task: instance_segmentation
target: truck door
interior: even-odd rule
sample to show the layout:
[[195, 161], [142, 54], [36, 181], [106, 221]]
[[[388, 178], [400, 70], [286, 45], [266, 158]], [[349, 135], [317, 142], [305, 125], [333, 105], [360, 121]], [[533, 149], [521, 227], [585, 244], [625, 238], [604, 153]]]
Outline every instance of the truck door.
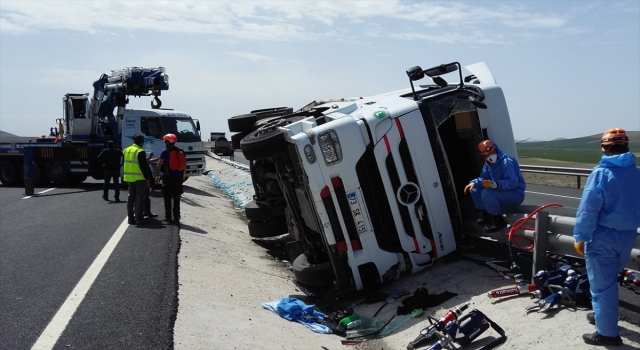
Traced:
[[70, 140], [90, 139], [89, 138], [92, 132], [92, 121], [89, 117], [88, 113], [89, 109], [88, 102], [88, 98], [86, 94], [65, 94], [63, 101], [64, 126], [65, 128], [64, 132], [68, 135]]

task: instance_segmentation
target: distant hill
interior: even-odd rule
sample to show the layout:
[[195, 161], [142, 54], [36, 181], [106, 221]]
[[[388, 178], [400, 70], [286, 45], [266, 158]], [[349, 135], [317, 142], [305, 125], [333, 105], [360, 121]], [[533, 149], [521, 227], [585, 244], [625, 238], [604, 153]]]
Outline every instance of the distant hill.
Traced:
[[0, 130], [0, 137], [16, 137], [19, 136], [11, 133], [10, 133]]
[[[550, 141], [534, 142], [525, 142], [516, 144], [518, 155], [521, 158], [538, 158], [590, 164], [597, 164], [601, 156], [599, 145], [601, 134], [592, 135], [573, 139], [558, 139]], [[631, 151], [637, 155], [640, 154], [640, 131], [626, 131], [629, 138]], [[640, 165], [640, 156], [638, 162]]]

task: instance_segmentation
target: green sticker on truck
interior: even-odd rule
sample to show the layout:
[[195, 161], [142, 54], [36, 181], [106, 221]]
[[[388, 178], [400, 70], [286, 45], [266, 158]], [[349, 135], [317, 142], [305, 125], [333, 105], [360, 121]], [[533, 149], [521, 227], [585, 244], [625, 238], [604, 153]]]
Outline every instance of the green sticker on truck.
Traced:
[[373, 113], [373, 116], [378, 119], [382, 119], [389, 115], [388, 114], [387, 111], [383, 110], [378, 110]]

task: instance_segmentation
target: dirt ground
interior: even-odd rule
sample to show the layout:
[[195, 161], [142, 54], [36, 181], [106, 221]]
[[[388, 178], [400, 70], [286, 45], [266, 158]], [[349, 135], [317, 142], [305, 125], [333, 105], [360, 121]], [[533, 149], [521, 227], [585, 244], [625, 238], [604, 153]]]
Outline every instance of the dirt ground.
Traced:
[[[268, 302], [288, 297], [297, 297], [309, 304], [317, 303], [319, 311], [328, 311], [338, 305], [348, 305], [359, 301], [360, 297], [345, 299], [315, 299], [307, 296], [293, 281], [292, 272], [286, 268], [291, 264], [280, 256], [282, 240], [254, 241], [248, 234], [246, 222], [230, 197], [214, 186], [208, 177], [190, 178], [183, 199], [183, 225], [180, 231], [181, 245], [179, 256], [179, 308], [174, 330], [175, 350], [240, 349], [386, 349], [404, 349], [428, 323], [426, 315], [443, 316], [448, 309], [464, 302], [471, 302], [470, 309], [479, 309], [505, 330], [507, 339], [502, 349], [597, 349], [582, 342], [581, 335], [595, 330], [586, 320], [587, 310], [554, 307], [553, 312], [525, 314], [525, 307], [533, 302], [528, 296], [513, 297], [508, 299], [489, 299], [486, 294], [491, 290], [513, 285], [513, 280], [502, 277], [494, 270], [467, 259], [439, 259], [434, 265], [415, 275], [403, 276], [386, 289], [403, 288], [412, 293], [419, 287], [424, 287], [432, 294], [454, 292], [457, 296], [435, 307], [426, 309], [422, 315], [409, 319], [388, 336], [351, 346], [342, 345], [339, 336], [331, 334], [318, 334], [295, 322], [290, 322], [263, 308], [260, 302]], [[247, 173], [209, 158], [206, 167], [217, 175], [239, 182], [245, 181]], [[640, 349], [640, 327], [621, 321], [620, 330], [625, 345], [618, 349]], [[490, 328], [474, 342], [462, 349], [477, 349], [499, 335]], [[383, 321], [389, 320], [402, 302], [398, 300], [382, 308], [376, 318]], [[381, 304], [355, 306], [356, 314], [372, 317]]]

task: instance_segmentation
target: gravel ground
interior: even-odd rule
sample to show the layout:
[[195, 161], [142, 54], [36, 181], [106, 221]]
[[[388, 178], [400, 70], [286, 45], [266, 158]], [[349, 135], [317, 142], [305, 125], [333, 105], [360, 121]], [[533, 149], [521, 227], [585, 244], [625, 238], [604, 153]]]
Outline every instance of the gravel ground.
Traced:
[[[286, 267], [290, 264], [280, 256], [282, 241], [254, 241], [249, 237], [245, 220], [242, 214], [242, 206], [250, 197], [252, 188], [247, 184], [248, 172], [208, 157], [207, 166], [211, 177], [195, 177], [190, 179], [183, 200], [184, 224], [180, 231], [182, 243], [179, 258], [179, 308], [174, 331], [175, 348], [188, 350], [211, 349], [343, 349], [340, 336], [314, 333], [302, 325], [287, 321], [261, 307], [260, 303], [291, 296], [299, 298], [325, 312], [357, 302], [358, 296], [346, 299], [310, 298], [293, 281], [292, 274]], [[438, 306], [426, 309], [422, 315], [409, 319], [389, 335], [381, 339], [372, 340], [350, 347], [356, 349], [404, 349], [428, 323], [426, 315], [441, 317], [449, 309], [463, 302], [471, 302], [470, 310], [476, 307], [504, 329], [508, 338], [502, 349], [597, 349], [582, 343], [581, 334], [595, 331], [585, 318], [588, 310], [557, 308], [548, 314], [536, 313], [526, 315], [523, 309], [533, 301], [526, 296], [496, 300], [487, 298], [486, 293], [491, 290], [512, 285], [513, 281], [505, 278], [485, 266], [466, 259], [442, 258], [422, 273], [403, 277], [387, 288], [400, 287], [412, 293], [419, 287], [425, 287], [432, 295], [447, 291], [458, 295]], [[620, 329], [625, 345], [618, 349], [640, 349], [640, 328], [621, 320]], [[376, 318], [387, 322], [395, 313], [401, 301], [395, 301], [382, 309]], [[475, 342], [465, 348], [478, 348], [498, 335], [490, 328]], [[382, 303], [370, 305], [364, 304], [355, 308], [356, 314], [372, 316]]]

